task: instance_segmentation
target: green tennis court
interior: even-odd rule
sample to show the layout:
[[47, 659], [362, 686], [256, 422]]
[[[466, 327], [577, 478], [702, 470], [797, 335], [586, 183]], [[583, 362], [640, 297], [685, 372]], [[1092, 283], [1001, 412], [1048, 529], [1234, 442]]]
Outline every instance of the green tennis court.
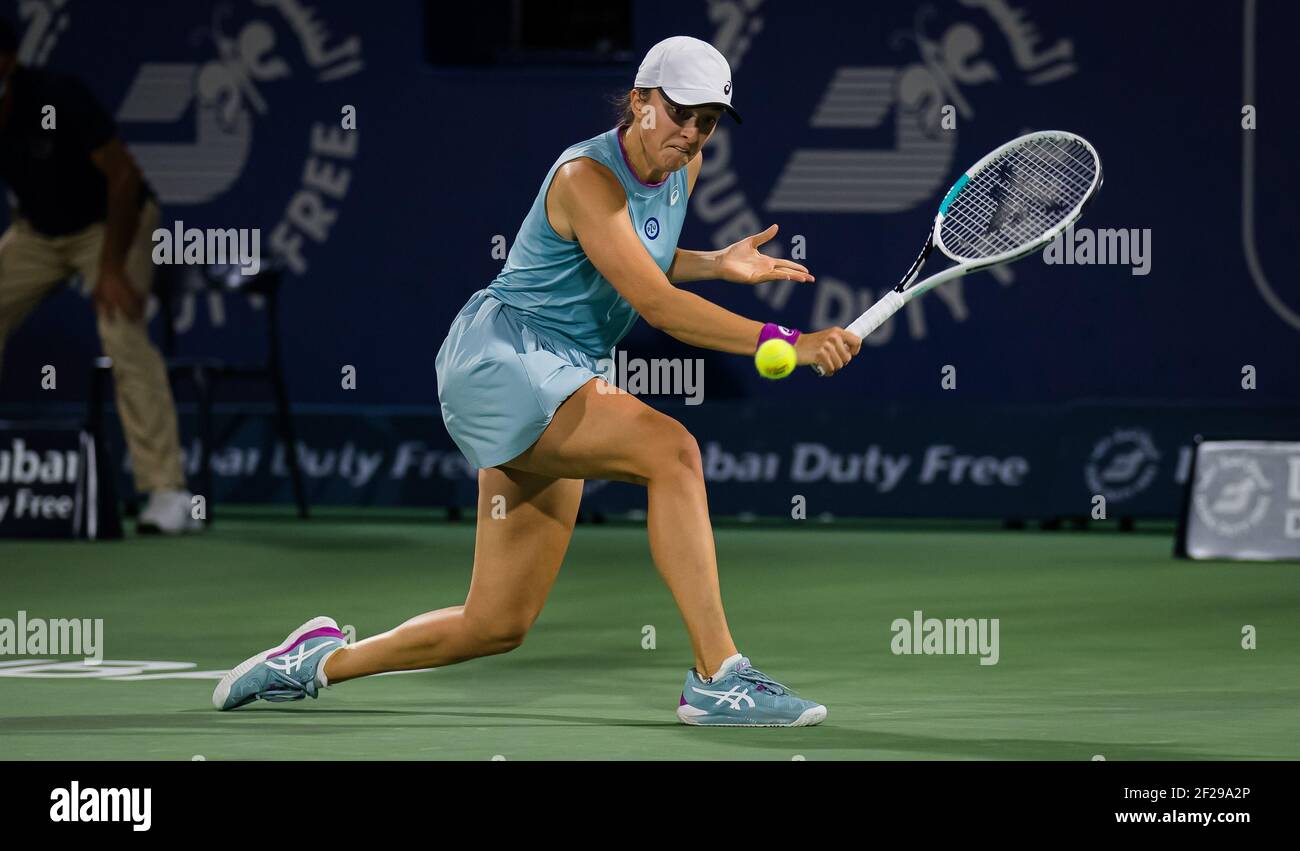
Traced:
[[[724, 525], [716, 531], [724, 596], [738, 646], [764, 672], [830, 708], [825, 724], [807, 729], [701, 729], [678, 725], [674, 712], [691, 653], [679, 617], [650, 560], [643, 526], [580, 525], [549, 603], [524, 645], [512, 653], [436, 670], [383, 676], [332, 687], [318, 700], [215, 712], [209, 702], [214, 679], [193, 674], [225, 668], [274, 643], [311, 615], [329, 614], [364, 637], [426, 610], [460, 603], [467, 588], [473, 551], [473, 523], [443, 523], [423, 513], [328, 514], [302, 524], [274, 511], [224, 512], [208, 535], [178, 540], [140, 539], [104, 544], [23, 542], [0, 545], [3, 618], [102, 618], [104, 659], [194, 664], [190, 669], [104, 664], [136, 677], [33, 671], [16, 655], [0, 659], [0, 757], [8, 759], [493, 759], [1039, 759], [1080, 760], [1300, 758], [1299, 583], [1296, 564], [1184, 563], [1170, 557], [1170, 531], [1010, 532], [972, 525], [766, 526]], [[890, 624], [920, 609], [926, 618], [997, 618], [998, 663], [984, 666], [977, 655], [894, 655]], [[1254, 626], [1258, 649], [1242, 649], [1244, 626]]]

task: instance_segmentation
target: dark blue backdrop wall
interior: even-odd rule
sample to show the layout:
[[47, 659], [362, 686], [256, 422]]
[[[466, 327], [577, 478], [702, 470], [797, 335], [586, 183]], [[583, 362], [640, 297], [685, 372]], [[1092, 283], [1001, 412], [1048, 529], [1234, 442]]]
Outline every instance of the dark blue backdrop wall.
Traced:
[[[635, 5], [634, 53], [678, 32], [709, 39], [730, 58], [744, 126], [722, 125], [709, 145], [681, 245], [710, 249], [778, 222], [777, 250], [788, 254], [797, 235], [819, 284], [747, 288], [721, 283], [691, 285], [738, 313], [808, 329], [847, 322], [907, 269], [943, 189], [985, 150], [1027, 129], [1065, 128], [1091, 138], [1102, 156], [1107, 183], [1083, 225], [1149, 233], [1149, 274], [1135, 276], [1127, 265], [1048, 265], [1037, 257], [927, 297], [879, 331], [854, 367], [828, 383], [803, 375], [776, 385], [761, 381], [745, 359], [690, 351], [641, 323], [624, 344], [632, 356], [704, 356], [708, 405], [678, 411], [701, 422], [748, 398], [852, 411], [853, 430], [791, 436], [843, 439], [865, 452], [873, 414], [891, 403], [953, 424], [948, 440], [980, 432], [972, 414], [1010, 404], [1049, 406], [1085, 399], [1279, 406], [1300, 398], [1300, 293], [1288, 258], [1300, 228], [1300, 139], [1289, 38], [1300, 18], [1292, 3], [1262, 2], [1252, 39], [1243, 4], [1091, 3], [1087, 9], [1023, 0], [871, 3], [726, 2]], [[110, 111], [164, 201], [164, 220], [196, 227], [261, 227], [263, 243], [291, 253], [296, 269], [284, 295], [287, 369], [293, 400], [305, 410], [371, 412], [389, 405], [428, 419], [427, 445], [451, 448], [429, 406], [437, 402], [432, 359], [451, 319], [467, 297], [495, 275], [494, 237], [511, 240], [548, 166], [565, 146], [611, 126], [609, 95], [628, 88], [635, 65], [435, 68], [425, 62], [424, 4], [258, 0], [167, 2], [0, 3], [24, 31], [24, 61], [80, 75]], [[89, 305], [68, 291], [42, 306], [8, 345], [0, 400], [9, 405], [75, 401], [85, 396], [84, 366], [97, 348]], [[197, 299], [185, 303], [177, 324], [183, 348], [227, 354], [259, 349], [262, 312], [239, 299]], [[324, 499], [400, 499], [410, 493], [362, 493], [326, 476], [314, 486]], [[44, 363], [66, 376], [55, 399], [37, 383]], [[434, 22], [439, 40], [459, 37], [451, 17]], [[957, 367], [958, 390], [940, 388], [942, 366]], [[342, 366], [357, 367], [357, 389], [340, 388]], [[344, 106], [356, 108], [357, 130], [338, 129]], [[1242, 130], [1242, 109], [1257, 106], [1258, 130]], [[1258, 390], [1242, 390], [1242, 366], [1255, 366]], [[956, 129], [941, 127], [943, 105], [952, 105]], [[275, 477], [241, 495], [266, 495]]]

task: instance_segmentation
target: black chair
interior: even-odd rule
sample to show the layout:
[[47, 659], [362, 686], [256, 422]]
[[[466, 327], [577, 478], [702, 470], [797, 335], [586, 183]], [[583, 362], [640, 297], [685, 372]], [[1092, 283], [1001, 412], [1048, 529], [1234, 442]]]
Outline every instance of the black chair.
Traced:
[[[306, 519], [309, 513], [303, 480], [298, 461], [296, 434], [283, 372], [280, 329], [279, 290], [285, 276], [284, 264], [273, 260], [264, 262], [257, 275], [244, 275], [234, 266], [160, 266], [153, 290], [159, 299], [163, 319], [162, 352], [172, 383], [188, 380], [195, 390], [201, 455], [199, 489], [207, 500], [211, 519], [212, 487], [211, 457], [214, 445], [225, 442], [230, 432], [213, 437], [212, 405], [218, 383], [230, 380], [265, 381], [270, 385], [275, 401], [279, 434], [284, 449], [299, 517]], [[264, 363], [232, 364], [215, 357], [178, 355], [174, 323], [176, 302], [187, 294], [198, 295], [216, 292], [226, 295], [245, 295], [251, 300], [262, 302], [266, 313], [267, 357]]]

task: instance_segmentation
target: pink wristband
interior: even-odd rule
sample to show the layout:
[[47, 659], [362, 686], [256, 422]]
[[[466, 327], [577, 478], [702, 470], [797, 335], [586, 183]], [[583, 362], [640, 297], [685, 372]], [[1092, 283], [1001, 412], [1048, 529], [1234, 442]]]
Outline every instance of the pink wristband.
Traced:
[[763, 327], [758, 339], [756, 349], [764, 343], [771, 339], [783, 339], [792, 345], [796, 342], [800, 335], [799, 331], [795, 329], [791, 329], [772, 323], [767, 323]]

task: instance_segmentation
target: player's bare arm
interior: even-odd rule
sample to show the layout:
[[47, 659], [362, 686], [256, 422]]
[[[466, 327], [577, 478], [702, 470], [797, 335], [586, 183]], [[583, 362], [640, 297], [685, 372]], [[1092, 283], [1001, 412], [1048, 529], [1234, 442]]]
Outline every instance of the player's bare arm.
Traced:
[[[693, 293], [675, 287], [642, 248], [629, 219], [625, 198], [615, 177], [600, 164], [580, 158], [558, 169], [547, 199], [548, 216], [560, 237], [579, 240], [589, 259], [650, 325], [690, 345], [737, 354], [750, 354], [764, 325], [733, 313]], [[818, 363], [830, 374], [842, 368], [860, 349], [860, 339], [839, 327], [802, 335], [795, 345], [799, 365]], [[750, 253], [757, 254], [756, 244], [746, 240], [729, 260], [739, 267], [755, 261], [745, 259]], [[782, 271], [775, 280], [790, 273]]]
[[632, 227], [624, 194], [613, 174], [598, 163], [583, 159], [567, 163], [557, 173], [549, 198], [559, 208], [563, 220], [597, 269], [650, 325], [690, 345], [737, 354], [751, 354], [763, 324], [739, 316], [696, 295], [673, 286], [643, 248]]
[[[768, 256], [757, 249], [776, 235], [779, 227], [774, 224], [763, 232], [745, 238], [726, 248], [712, 251], [698, 251], [678, 248], [667, 274], [669, 281], [675, 284], [703, 280], [721, 280], [735, 283], [752, 284], [778, 280], [789, 280], [805, 283], [815, 282], [815, 278], [805, 266], [790, 260]], [[688, 165], [688, 195], [692, 194], [703, 165], [702, 154], [697, 154]]]

